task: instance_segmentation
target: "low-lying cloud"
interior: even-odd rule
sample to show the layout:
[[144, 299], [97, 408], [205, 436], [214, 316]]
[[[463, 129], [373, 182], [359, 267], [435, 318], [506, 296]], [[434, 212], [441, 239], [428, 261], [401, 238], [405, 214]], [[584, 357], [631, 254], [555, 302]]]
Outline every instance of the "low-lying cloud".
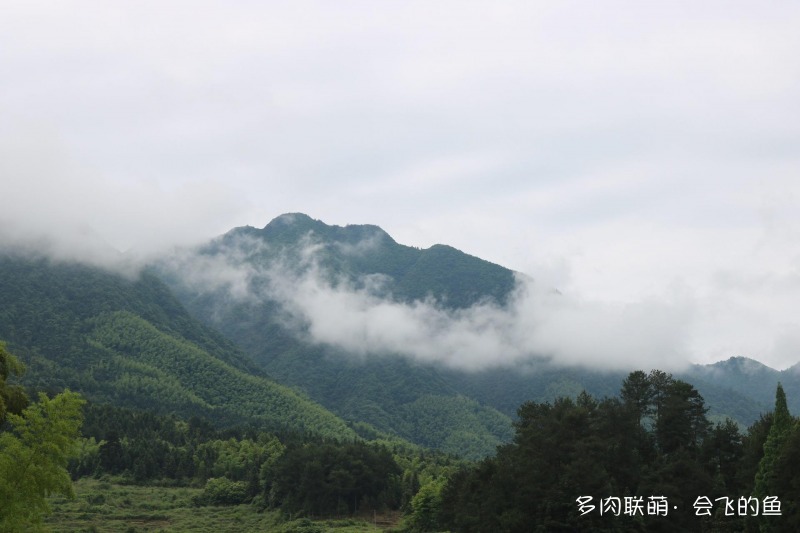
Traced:
[[675, 368], [684, 364], [681, 347], [675, 341], [683, 336], [687, 324], [682, 311], [654, 302], [620, 305], [585, 302], [548, 290], [543, 290], [530, 280], [518, 278], [515, 291], [508, 305], [502, 307], [492, 302], [480, 303], [465, 309], [448, 309], [432, 299], [407, 303], [390, 300], [346, 284], [333, 286], [312, 271], [278, 286], [288, 289], [277, 294], [289, 312], [306, 323], [309, 337], [314, 341], [333, 345], [355, 354], [400, 354], [426, 363], [441, 363], [456, 368], [475, 370], [495, 366], [507, 366], [535, 357], [545, 357], [555, 364], [621, 369], [659, 367]]
[[359, 358], [399, 355], [423, 363], [436, 364], [471, 371], [500, 366], [511, 366], [535, 359], [557, 365], [620, 370], [655, 367], [676, 370], [688, 364], [683, 339], [687, 338], [691, 306], [689, 302], [667, 304], [655, 301], [619, 304], [586, 301], [560, 293], [525, 276], [518, 275], [515, 288], [506, 306], [487, 299], [465, 309], [453, 309], [432, 298], [407, 302], [390, 296], [387, 276], [375, 274], [354, 279], [332, 276], [317, 260], [319, 245], [306, 247], [301, 255], [301, 264], [281, 258], [260, 264], [248, 261], [246, 256], [264, 255], [263, 245], [250, 241], [243, 246], [236, 246], [225, 251], [223, 255], [183, 257], [180, 268], [183, 279], [197, 291], [224, 291], [228, 301], [251, 304], [268, 299], [279, 303], [283, 313], [278, 319], [307, 341], [331, 346]]

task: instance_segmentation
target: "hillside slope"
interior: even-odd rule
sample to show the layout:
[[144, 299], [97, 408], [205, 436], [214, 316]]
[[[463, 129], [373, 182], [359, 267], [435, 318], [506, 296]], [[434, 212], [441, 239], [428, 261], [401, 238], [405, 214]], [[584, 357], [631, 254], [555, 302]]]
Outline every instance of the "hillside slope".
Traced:
[[26, 384], [45, 390], [68, 388], [82, 393], [95, 402], [109, 402], [122, 406], [144, 408], [166, 413], [173, 412], [182, 416], [203, 415], [223, 426], [252, 421], [274, 430], [310, 431], [338, 438], [352, 438], [355, 434], [342, 420], [303, 395], [270, 379], [225, 338], [191, 317], [163, 283], [148, 273], [132, 279], [92, 267], [5, 254], [0, 256], [0, 336], [29, 367]]

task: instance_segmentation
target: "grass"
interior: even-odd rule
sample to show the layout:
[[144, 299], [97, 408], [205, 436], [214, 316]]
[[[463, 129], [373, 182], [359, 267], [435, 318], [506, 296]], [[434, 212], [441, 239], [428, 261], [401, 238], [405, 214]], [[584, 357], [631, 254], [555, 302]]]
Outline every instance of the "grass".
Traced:
[[195, 507], [192, 503], [192, 496], [199, 494], [201, 489], [181, 487], [164, 487], [121, 485], [88, 478], [83, 478], [74, 484], [76, 497], [71, 500], [60, 498], [50, 498], [51, 514], [45, 522], [52, 532], [133, 533], [156, 532], [244, 533], [251, 532], [306, 533], [385, 533], [385, 529], [373, 526], [368, 520], [359, 518], [339, 520], [313, 520], [302, 519], [286, 521], [278, 511], [260, 512], [252, 505]]

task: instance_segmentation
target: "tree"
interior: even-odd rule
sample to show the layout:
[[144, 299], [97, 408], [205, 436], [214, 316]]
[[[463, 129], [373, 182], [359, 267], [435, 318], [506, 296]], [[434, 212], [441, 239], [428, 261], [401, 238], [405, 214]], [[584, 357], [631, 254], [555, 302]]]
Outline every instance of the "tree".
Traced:
[[793, 420], [789, 413], [785, 393], [782, 386], [779, 382], [776, 389], [776, 397], [772, 423], [764, 447], [764, 454], [760, 462], [755, 482], [754, 493], [759, 498], [770, 495], [773, 488], [775, 473], [775, 463], [778, 458], [782, 447], [790, 435], [793, 425]]
[[693, 452], [698, 449], [709, 429], [709, 423], [705, 416], [707, 409], [704, 404], [704, 399], [695, 388], [688, 383], [680, 380], [671, 380], [665, 388], [661, 399], [658, 417], [655, 426], [656, 439], [662, 453], [669, 454], [682, 447]]
[[446, 481], [445, 478], [441, 478], [433, 480], [422, 486], [415, 496], [411, 499], [411, 512], [408, 519], [411, 530], [420, 532], [437, 531], [439, 524], [439, 517], [442, 501], [441, 492]]
[[14, 355], [7, 351], [5, 343], [0, 342], [0, 426], [4, 421], [7, 413], [19, 414], [28, 404], [28, 400], [21, 385], [8, 384], [7, 380], [12, 376], [20, 376], [24, 371], [24, 366]]
[[0, 433], [0, 503], [0, 531], [35, 531], [40, 527], [42, 516], [49, 511], [46, 497], [54, 493], [73, 496], [71, 480], [66, 468], [69, 455], [77, 441], [82, 420], [81, 407], [85, 401], [76, 393], [66, 391], [50, 399], [44, 394], [39, 394], [39, 401], [27, 407], [20, 415], [8, 414], [7, 419], [14, 430]]
[[653, 412], [651, 405], [655, 392], [652, 384], [647, 375], [643, 371], [639, 370], [630, 373], [623, 381], [620, 396], [625, 405], [635, 414], [638, 424], [641, 424], [642, 420]]
[[[761, 499], [767, 496], [775, 496], [778, 483], [776, 482], [779, 460], [784, 446], [792, 433], [794, 422], [788, 410], [786, 398], [782, 385], [778, 383], [776, 390], [776, 397], [772, 423], [764, 446], [764, 450], [755, 479], [754, 494], [757, 498]], [[773, 523], [761, 515], [760, 526], [762, 531], [773, 531]]]
[[718, 422], [702, 445], [706, 463], [711, 473], [721, 482], [723, 493], [718, 495], [722, 496], [729, 494], [744, 494], [745, 492], [740, 482], [739, 469], [744, 453], [742, 441], [742, 436], [736, 423], [728, 417], [723, 424]]

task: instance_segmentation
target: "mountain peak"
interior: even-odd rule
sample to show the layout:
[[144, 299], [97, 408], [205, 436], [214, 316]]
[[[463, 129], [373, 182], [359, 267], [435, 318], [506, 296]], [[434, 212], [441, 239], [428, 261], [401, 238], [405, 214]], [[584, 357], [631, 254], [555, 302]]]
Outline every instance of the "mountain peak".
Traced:
[[365, 224], [366, 225], [349, 224], [345, 226], [330, 225], [302, 213], [285, 213], [275, 218], [264, 227], [262, 231], [264, 235], [272, 239], [287, 241], [296, 240], [312, 232], [318, 237], [324, 240], [353, 243], [368, 239], [387, 240], [395, 242], [388, 233], [378, 226]]
[[268, 223], [264, 229], [272, 226], [283, 225], [293, 225], [297, 224], [301, 225], [312, 224], [315, 222], [320, 222], [313, 219], [308, 215], [299, 212], [297, 213], [285, 213], [278, 216]]
[[724, 370], [733, 370], [745, 375], [751, 375], [767, 373], [774, 373], [778, 371], [760, 362], [750, 358], [741, 356], [733, 356], [726, 360], [714, 363], [707, 366], [710, 368]]

